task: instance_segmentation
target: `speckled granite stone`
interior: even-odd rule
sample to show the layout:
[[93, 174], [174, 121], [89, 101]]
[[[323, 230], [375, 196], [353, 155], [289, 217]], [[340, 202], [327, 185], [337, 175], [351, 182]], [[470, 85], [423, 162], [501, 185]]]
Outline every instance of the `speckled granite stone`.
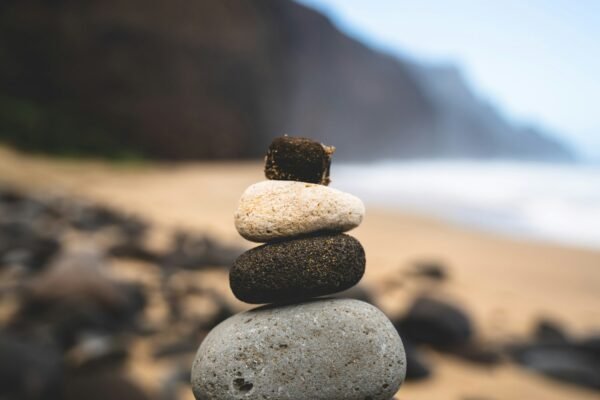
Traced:
[[394, 395], [405, 377], [406, 363], [402, 342], [395, 329], [383, 313], [376, 308], [361, 301], [345, 299], [325, 299], [304, 303], [278, 307], [266, 306], [235, 315], [223, 322], [211, 331], [199, 348], [192, 369], [192, 389], [197, 400], [257, 399], [297, 400], [302, 399], [321, 400], [390, 400]]
[[334, 293], [350, 288], [360, 280], [365, 270], [365, 253], [360, 243], [350, 236], [343, 234], [328, 234], [268, 244], [251, 249], [238, 257], [230, 271], [230, 286], [235, 296], [242, 301], [250, 303], [275, 303], [295, 301]]

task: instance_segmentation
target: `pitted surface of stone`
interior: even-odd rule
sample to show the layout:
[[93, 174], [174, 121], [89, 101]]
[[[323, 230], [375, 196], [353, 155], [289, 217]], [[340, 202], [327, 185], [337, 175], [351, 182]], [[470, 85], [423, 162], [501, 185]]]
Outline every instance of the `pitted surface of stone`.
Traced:
[[385, 315], [375, 307], [361, 301], [346, 299], [325, 299], [298, 304], [276, 307], [266, 306], [235, 315], [223, 322], [210, 332], [198, 350], [192, 369], [192, 389], [197, 400], [260, 399], [297, 400], [302, 399], [321, 400], [390, 400], [397, 391], [405, 376], [406, 362], [402, 343], [395, 329]]
[[267, 244], [251, 249], [239, 256], [230, 271], [230, 286], [235, 296], [242, 301], [255, 304], [291, 302], [335, 293], [353, 287], [363, 276], [366, 262], [364, 250], [357, 240], [347, 234], [326, 234]]

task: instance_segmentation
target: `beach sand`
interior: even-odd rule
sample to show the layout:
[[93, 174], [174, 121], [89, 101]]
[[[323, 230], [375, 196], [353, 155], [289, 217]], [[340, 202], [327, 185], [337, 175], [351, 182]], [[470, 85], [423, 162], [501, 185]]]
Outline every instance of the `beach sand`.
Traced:
[[[367, 206], [367, 215], [362, 225], [351, 233], [362, 242], [367, 254], [367, 271], [363, 280], [365, 286], [375, 292], [379, 307], [392, 317], [403, 311], [418, 293], [427, 291], [462, 306], [473, 318], [479, 339], [484, 342], [503, 343], [530, 335], [535, 322], [544, 317], [561, 322], [574, 336], [600, 331], [600, 252], [532, 241], [523, 241], [455, 226], [429, 218], [380, 209], [372, 209]], [[242, 191], [252, 183], [263, 179], [261, 162], [160, 164], [140, 164], [108, 163], [98, 161], [56, 160], [43, 157], [26, 156], [0, 148], [0, 182], [15, 185], [29, 191], [79, 197], [101, 203], [142, 216], [165, 232], [181, 227], [210, 233], [229, 242], [249, 247], [255, 245], [240, 238], [234, 228], [232, 215]], [[490, 369], [447, 356], [430, 353], [435, 375], [431, 379], [416, 383], [406, 383], [397, 395], [398, 399], [600, 399], [599, 393], [543, 378], [509, 362]], [[445, 283], [433, 283], [410, 275], [414, 262], [434, 261], [446, 266], [449, 277]], [[222, 290], [227, 291], [227, 284], [221, 284]]]

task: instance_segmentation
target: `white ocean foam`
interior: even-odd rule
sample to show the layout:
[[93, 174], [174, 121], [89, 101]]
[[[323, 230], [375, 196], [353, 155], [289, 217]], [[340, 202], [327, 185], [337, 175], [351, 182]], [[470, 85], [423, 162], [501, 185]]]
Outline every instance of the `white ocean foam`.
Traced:
[[455, 222], [514, 236], [547, 240], [585, 247], [600, 248], [600, 167], [589, 165], [548, 164], [519, 162], [436, 161], [421, 161], [417, 162], [391, 162], [363, 165], [337, 165], [332, 169], [333, 187], [359, 195], [367, 204], [378, 205], [432, 215]]

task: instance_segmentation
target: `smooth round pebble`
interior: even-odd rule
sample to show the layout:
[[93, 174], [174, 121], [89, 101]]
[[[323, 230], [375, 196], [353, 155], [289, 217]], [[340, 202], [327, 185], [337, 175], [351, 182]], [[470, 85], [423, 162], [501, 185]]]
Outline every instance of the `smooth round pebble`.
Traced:
[[265, 242], [298, 236], [320, 231], [344, 232], [356, 227], [361, 223], [365, 213], [365, 208], [361, 200], [355, 196], [338, 190], [321, 185], [294, 181], [263, 181], [252, 185], [243, 193], [234, 216], [235, 220], [235, 225], [240, 235], [249, 240], [257, 242]]
[[239, 256], [234, 263], [229, 274], [231, 288], [235, 296], [242, 301], [255, 304], [288, 302], [307, 299], [313, 297], [332, 294], [350, 288], [360, 281], [364, 273], [366, 261], [364, 249], [356, 239], [346, 234], [327, 234], [318, 236], [306, 237], [267, 244], [251, 249]]
[[406, 368], [405, 354], [401, 340], [396, 330], [384, 314], [373, 306], [360, 301], [347, 299], [325, 299], [304, 303], [277, 307], [266, 306], [238, 314], [224, 321], [211, 331], [198, 349], [191, 373], [192, 389], [197, 400], [258, 399], [365, 400], [388, 400], [392, 398], [404, 380]]

